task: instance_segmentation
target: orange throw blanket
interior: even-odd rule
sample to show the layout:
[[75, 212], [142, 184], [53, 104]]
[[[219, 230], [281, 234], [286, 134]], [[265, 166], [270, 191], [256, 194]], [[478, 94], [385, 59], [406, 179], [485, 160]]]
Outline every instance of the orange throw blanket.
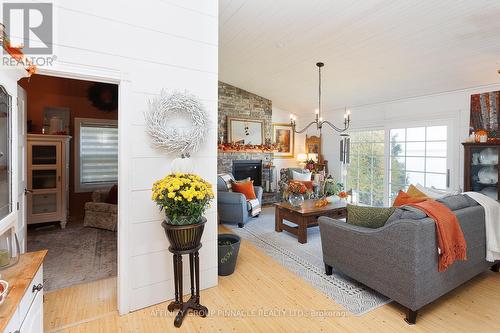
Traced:
[[427, 200], [423, 202], [409, 204], [409, 206], [416, 207], [424, 212], [435, 221], [438, 241], [438, 246], [440, 250], [439, 258], [438, 271], [443, 272], [452, 264], [457, 260], [466, 260], [466, 242], [456, 215], [446, 206], [434, 200]]

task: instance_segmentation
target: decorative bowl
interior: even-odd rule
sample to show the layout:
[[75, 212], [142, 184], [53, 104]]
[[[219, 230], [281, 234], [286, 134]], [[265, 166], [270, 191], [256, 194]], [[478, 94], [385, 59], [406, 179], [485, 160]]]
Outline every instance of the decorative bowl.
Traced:
[[481, 164], [486, 164], [490, 165], [494, 164], [498, 164], [498, 159], [499, 159], [497, 150], [493, 148], [486, 148], [480, 151], [479, 160]]
[[486, 166], [488, 167], [483, 167], [479, 170], [478, 174], [479, 182], [485, 184], [496, 184], [498, 181], [498, 168], [495, 166]]

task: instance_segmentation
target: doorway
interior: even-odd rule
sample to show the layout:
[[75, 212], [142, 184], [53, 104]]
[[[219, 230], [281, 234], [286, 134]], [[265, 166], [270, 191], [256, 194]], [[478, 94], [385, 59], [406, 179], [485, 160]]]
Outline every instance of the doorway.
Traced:
[[25, 98], [26, 111], [24, 148], [19, 149], [25, 161], [23, 171], [26, 193], [26, 214], [27, 226], [26, 251], [36, 251], [44, 248], [49, 250], [44, 266], [44, 287], [47, 291], [59, 289], [73, 285], [117, 276], [118, 182], [118, 85], [114, 84], [35, 74], [30, 79], [24, 78], [18, 82], [21, 89], [20, 98]]

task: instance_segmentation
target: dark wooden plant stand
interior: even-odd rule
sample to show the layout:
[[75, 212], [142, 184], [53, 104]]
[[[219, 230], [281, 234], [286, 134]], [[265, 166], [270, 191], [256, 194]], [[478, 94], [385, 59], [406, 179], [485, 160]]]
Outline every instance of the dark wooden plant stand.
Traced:
[[[167, 307], [168, 311], [172, 312], [179, 308], [179, 311], [174, 320], [174, 327], [181, 327], [184, 318], [190, 309], [194, 311], [194, 313], [202, 317], [206, 317], [208, 313], [208, 309], [199, 303], [200, 299], [199, 292], [200, 289], [199, 284], [199, 252], [198, 252], [202, 245], [200, 243], [196, 248], [180, 251], [174, 250], [169, 246], [169, 250], [173, 255], [174, 278], [175, 290], [175, 300], [170, 303]], [[190, 274], [191, 296], [187, 302], [183, 302], [183, 276], [182, 274], [183, 270], [182, 255], [189, 254]]]

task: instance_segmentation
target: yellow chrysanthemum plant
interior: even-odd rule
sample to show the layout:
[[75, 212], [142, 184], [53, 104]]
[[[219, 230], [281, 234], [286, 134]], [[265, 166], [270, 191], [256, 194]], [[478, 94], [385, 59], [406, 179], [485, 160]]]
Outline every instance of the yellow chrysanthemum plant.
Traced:
[[165, 212], [167, 219], [167, 223], [175, 225], [182, 225], [195, 224], [199, 222], [214, 196], [212, 185], [196, 174], [182, 173], [170, 174], [154, 183], [152, 190], [152, 200], [156, 202], [160, 209]]

